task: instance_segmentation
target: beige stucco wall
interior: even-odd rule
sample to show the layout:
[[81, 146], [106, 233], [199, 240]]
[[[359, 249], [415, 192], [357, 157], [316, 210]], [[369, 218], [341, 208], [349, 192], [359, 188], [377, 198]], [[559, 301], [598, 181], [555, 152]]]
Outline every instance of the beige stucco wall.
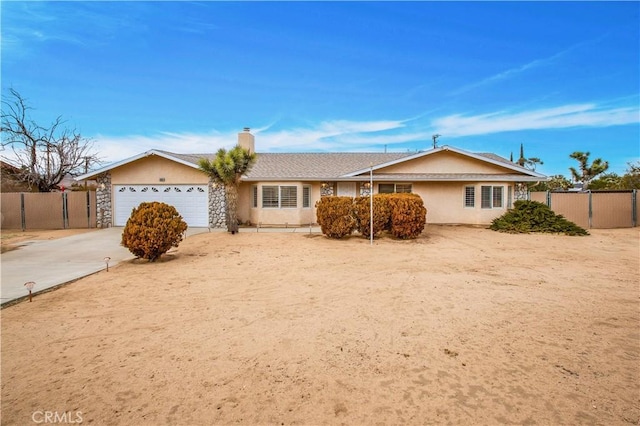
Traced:
[[[112, 185], [128, 184], [207, 184], [209, 180], [208, 176], [204, 173], [194, 168], [171, 161], [156, 155], [152, 155], [121, 166], [111, 170], [111, 181]], [[159, 181], [162, 177], [166, 180], [163, 182]]]
[[[241, 184], [239, 198], [239, 209], [238, 213], [240, 218], [243, 222], [249, 221], [253, 224], [270, 225], [282, 225], [287, 224], [292, 226], [303, 225], [316, 222], [316, 214], [315, 203], [320, 199], [320, 183], [304, 182], [274, 182], [254, 183], [246, 182]], [[262, 186], [297, 186], [297, 208], [262, 208]], [[303, 186], [307, 185], [311, 186], [311, 199], [309, 208], [302, 208]], [[258, 208], [252, 208], [252, 188], [255, 184], [258, 188]]]
[[[413, 192], [420, 195], [427, 209], [427, 223], [438, 224], [464, 224], [483, 225], [490, 224], [493, 219], [504, 214], [509, 206], [509, 188], [514, 184], [507, 182], [430, 182], [426, 183], [413, 183]], [[503, 208], [486, 209], [481, 208], [481, 186], [503, 186]], [[475, 207], [471, 208], [465, 207], [465, 186], [475, 186]]]
[[437, 153], [376, 170], [376, 173], [503, 173], [514, 173], [512, 170], [485, 162], [481, 161], [449, 151], [442, 151]]

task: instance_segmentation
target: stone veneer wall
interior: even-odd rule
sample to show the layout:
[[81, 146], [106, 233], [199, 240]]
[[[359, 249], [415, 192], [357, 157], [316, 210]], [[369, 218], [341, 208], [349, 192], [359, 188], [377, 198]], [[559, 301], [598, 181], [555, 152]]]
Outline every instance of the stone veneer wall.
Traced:
[[96, 203], [96, 216], [97, 228], [107, 228], [113, 226], [112, 217], [112, 194], [111, 175], [109, 171], [100, 175], [96, 179], [97, 184], [96, 195], [97, 202]]
[[212, 228], [226, 228], [226, 207], [225, 186], [218, 184], [214, 185], [212, 180], [208, 185], [209, 191], [209, 226]]
[[333, 196], [334, 194], [334, 183], [332, 182], [323, 182], [321, 185], [321, 197], [329, 196]]
[[[368, 196], [370, 195], [371, 189], [364, 186], [364, 184], [360, 184], [360, 195], [361, 197]], [[367, 183], [369, 183], [368, 181]]]
[[523, 183], [517, 183], [515, 184], [514, 195], [514, 201], [519, 200], [528, 200], [529, 198], [529, 193], [527, 185]]

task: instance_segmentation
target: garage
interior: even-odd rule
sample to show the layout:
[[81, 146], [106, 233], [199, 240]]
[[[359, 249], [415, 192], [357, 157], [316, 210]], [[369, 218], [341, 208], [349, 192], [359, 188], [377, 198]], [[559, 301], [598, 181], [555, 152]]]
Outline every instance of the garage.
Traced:
[[174, 206], [190, 227], [208, 227], [208, 194], [207, 185], [195, 184], [191, 185], [114, 185], [114, 202], [115, 226], [125, 226], [128, 219], [133, 209], [143, 202], [159, 201]]

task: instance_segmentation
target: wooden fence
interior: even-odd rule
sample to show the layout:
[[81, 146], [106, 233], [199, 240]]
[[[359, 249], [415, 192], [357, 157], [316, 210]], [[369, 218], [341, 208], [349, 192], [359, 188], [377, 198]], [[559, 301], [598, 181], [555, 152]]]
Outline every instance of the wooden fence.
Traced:
[[96, 195], [95, 191], [77, 192], [23, 193], [0, 193], [0, 209], [3, 229], [55, 229], [96, 228]]
[[584, 228], [619, 228], [634, 227], [638, 225], [638, 211], [640, 207], [640, 199], [637, 195], [637, 190], [630, 191], [558, 192], [530, 192], [530, 200], [545, 203], [557, 214], [561, 214], [569, 220]]

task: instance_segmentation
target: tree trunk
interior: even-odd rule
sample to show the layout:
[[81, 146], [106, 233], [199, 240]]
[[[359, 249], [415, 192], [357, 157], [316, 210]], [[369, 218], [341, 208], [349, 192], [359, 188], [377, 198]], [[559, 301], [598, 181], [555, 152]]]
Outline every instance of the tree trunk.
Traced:
[[238, 233], [237, 205], [238, 199], [238, 189], [236, 185], [230, 183], [225, 185], [226, 200], [227, 214], [227, 230], [233, 234]]

